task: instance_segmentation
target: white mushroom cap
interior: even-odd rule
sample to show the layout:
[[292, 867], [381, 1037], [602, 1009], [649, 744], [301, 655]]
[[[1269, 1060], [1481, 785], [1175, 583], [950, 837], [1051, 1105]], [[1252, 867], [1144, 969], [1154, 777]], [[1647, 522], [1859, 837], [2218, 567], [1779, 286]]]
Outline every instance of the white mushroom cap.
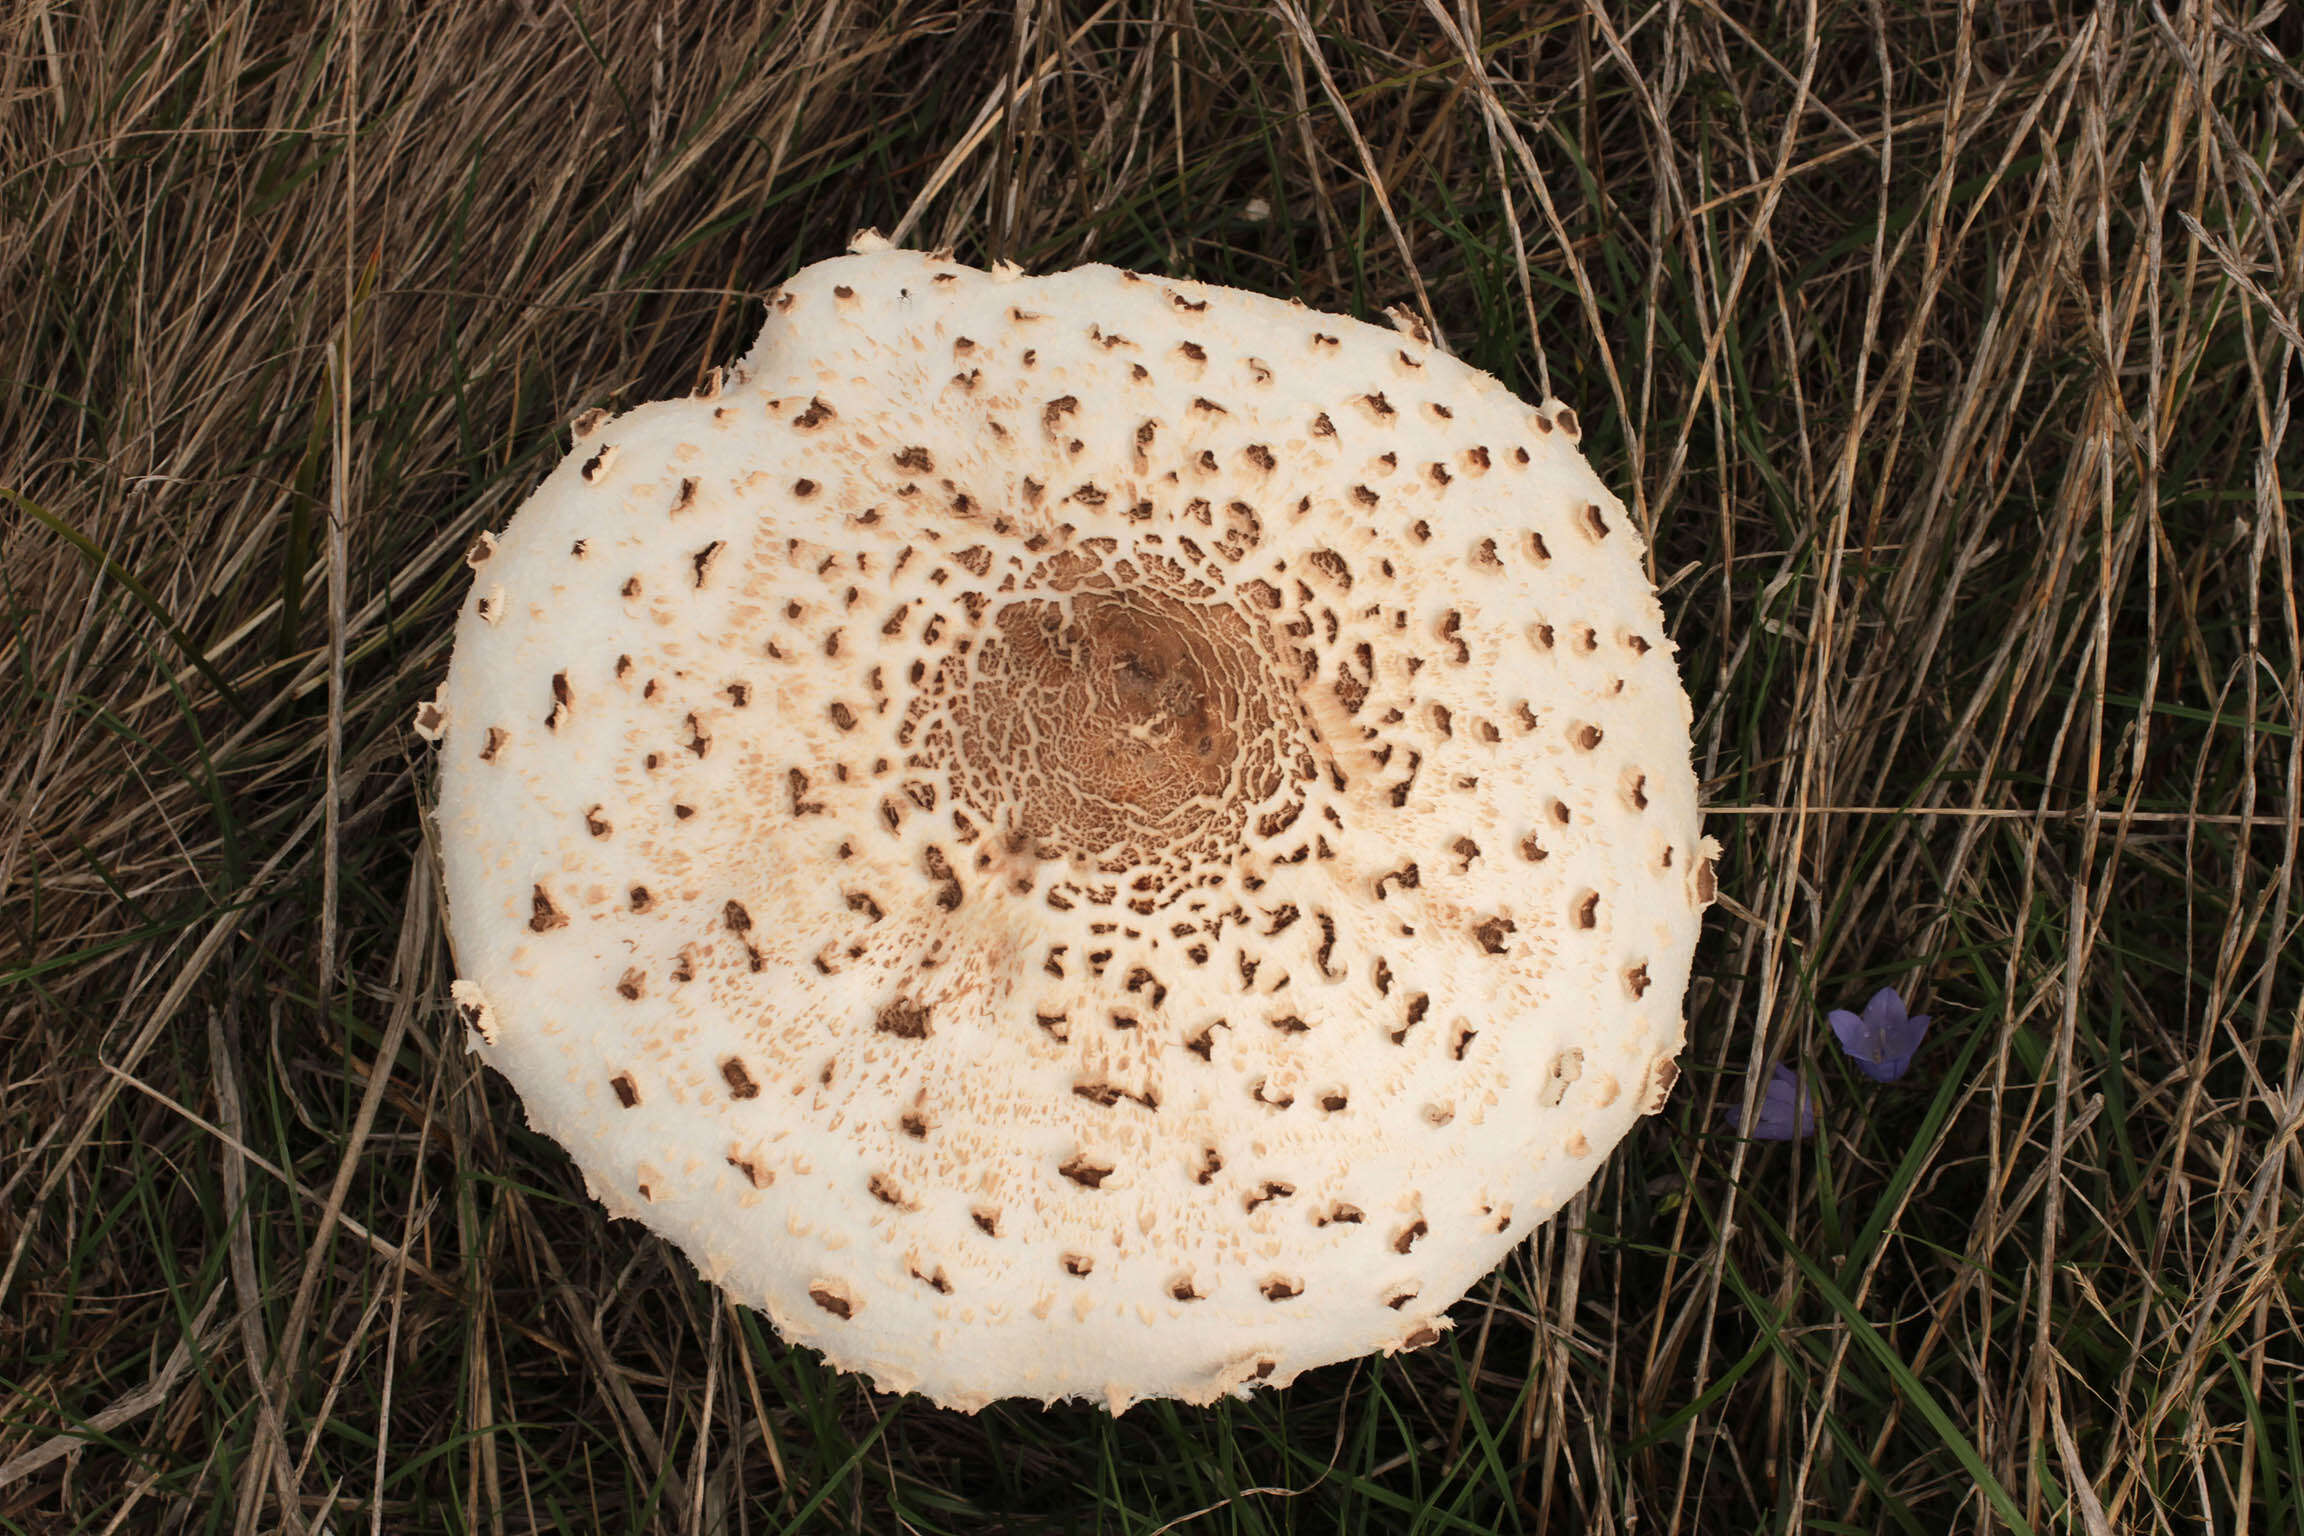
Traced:
[[773, 296], [764, 332], [727, 382], [580, 427], [576, 448], [476, 563], [446, 688], [424, 723], [443, 738], [440, 814], [461, 1016], [613, 1213], [642, 1219], [785, 1333], [887, 1387], [968, 1408], [1004, 1396], [1208, 1399], [1331, 1361], [1431, 1342], [1450, 1303], [1593, 1176], [1610, 1147], [1671, 1087], [1686, 980], [1715, 848], [1701, 833], [1684, 698], [1633, 523], [1581, 457], [1572, 410], [1528, 405], [1424, 341], [1253, 294], [1090, 267], [1034, 279], [880, 246], [805, 269]]

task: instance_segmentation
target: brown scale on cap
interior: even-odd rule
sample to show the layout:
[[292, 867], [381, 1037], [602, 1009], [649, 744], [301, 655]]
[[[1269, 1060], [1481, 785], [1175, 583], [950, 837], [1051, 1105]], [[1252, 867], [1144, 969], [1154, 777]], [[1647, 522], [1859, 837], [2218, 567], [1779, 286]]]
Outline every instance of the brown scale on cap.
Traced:
[[569, 920], [565, 912], [558, 907], [543, 885], [539, 883], [532, 888], [531, 903], [531, 915], [528, 926], [532, 932], [541, 934], [567, 926]]
[[1636, 526], [1578, 456], [1573, 411], [1523, 406], [1432, 343], [1224, 289], [1089, 269], [1038, 280], [859, 241], [858, 255], [798, 274], [774, 294], [760, 343], [698, 396], [583, 427], [572, 461], [476, 558], [448, 684], [420, 723], [472, 743], [441, 755], [440, 813], [460, 1017], [546, 1130], [590, 1158], [607, 1125], [630, 1159], [602, 1182], [648, 1192], [641, 1217], [841, 1362], [963, 1406], [1006, 1394], [1209, 1397], [1291, 1379], [1314, 1364], [1435, 1340], [1444, 1308], [1670, 1089], [1697, 912], [1717, 895], [1688, 765], [1687, 718]]

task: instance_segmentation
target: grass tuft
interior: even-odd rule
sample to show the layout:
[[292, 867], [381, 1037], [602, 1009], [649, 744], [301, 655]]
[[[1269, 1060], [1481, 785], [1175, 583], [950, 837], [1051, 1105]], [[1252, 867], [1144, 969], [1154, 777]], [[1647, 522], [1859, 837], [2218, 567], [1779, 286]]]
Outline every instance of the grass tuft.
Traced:
[[[2294, 1532], [2304, 1520], [2304, 662], [2296, 572], [2304, 297], [2304, 26], [2276, 5], [1577, 8], [1511, 0], [1042, 3], [242, 4], [29, 5], [0, 14], [0, 1314], [0, 1531], [528, 1532]], [[1576, 403], [1592, 459], [1642, 522], [1697, 712], [1698, 764], [1728, 858], [1689, 1004], [1688, 1082], [1585, 1195], [1460, 1305], [1442, 1346], [1212, 1409], [936, 1411], [833, 1374], [586, 1199], [573, 1169], [459, 1048], [422, 813], [430, 767], [406, 722], [441, 674], [464, 544], [502, 521], [559, 453], [574, 413], [682, 392], [749, 340], [764, 289], [865, 226], [1041, 269], [1089, 259], [1237, 284], [1369, 316], [1399, 304], [1518, 391]], [[1892, 983], [1937, 1023], [1909, 1077], [1879, 1086], [1848, 1069], [1823, 1018]], [[1816, 1138], [1764, 1146], [1724, 1129], [1778, 1061], [1819, 1095]]]

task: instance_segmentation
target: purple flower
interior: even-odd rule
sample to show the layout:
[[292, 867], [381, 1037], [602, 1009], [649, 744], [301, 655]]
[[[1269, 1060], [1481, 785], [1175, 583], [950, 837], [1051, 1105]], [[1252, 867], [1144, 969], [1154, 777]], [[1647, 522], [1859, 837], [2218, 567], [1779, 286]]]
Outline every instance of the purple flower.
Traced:
[[[1754, 1122], [1749, 1133], [1753, 1139], [1781, 1141], [1808, 1137], [1814, 1133], [1816, 1120], [1813, 1097], [1802, 1088], [1793, 1069], [1780, 1063], [1774, 1068], [1762, 1096]], [[1731, 1124], [1741, 1128], [1743, 1121], [1742, 1106], [1730, 1106], [1728, 1113]]]
[[1894, 988], [1882, 988], [1874, 994], [1860, 1015], [1844, 1010], [1833, 1010], [1828, 1017], [1835, 1034], [1859, 1071], [1877, 1082], [1893, 1082], [1905, 1074], [1930, 1024], [1930, 1015], [1908, 1015], [1906, 1004]]

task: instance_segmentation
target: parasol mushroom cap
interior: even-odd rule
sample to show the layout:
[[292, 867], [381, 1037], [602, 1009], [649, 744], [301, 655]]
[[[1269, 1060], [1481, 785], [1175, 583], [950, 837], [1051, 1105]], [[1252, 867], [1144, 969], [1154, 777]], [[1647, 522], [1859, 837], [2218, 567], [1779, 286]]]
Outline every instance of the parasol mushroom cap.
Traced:
[[1582, 458], [1572, 409], [1529, 405], [1422, 339], [1239, 291], [1091, 266], [1034, 279], [866, 241], [776, 290], [753, 349], [691, 397], [579, 420], [571, 453], [498, 537], [476, 541], [447, 684], [419, 725], [442, 744], [439, 816], [460, 1018], [614, 1215], [638, 1217], [787, 1335], [881, 1385], [968, 1409], [1000, 1397], [1211, 1400], [1326, 1363], [1435, 1341], [1451, 1303], [1594, 1175], [1611, 1146], [1671, 1088], [1688, 970], [1716, 847], [1701, 834], [1684, 698], [1635, 525]]

